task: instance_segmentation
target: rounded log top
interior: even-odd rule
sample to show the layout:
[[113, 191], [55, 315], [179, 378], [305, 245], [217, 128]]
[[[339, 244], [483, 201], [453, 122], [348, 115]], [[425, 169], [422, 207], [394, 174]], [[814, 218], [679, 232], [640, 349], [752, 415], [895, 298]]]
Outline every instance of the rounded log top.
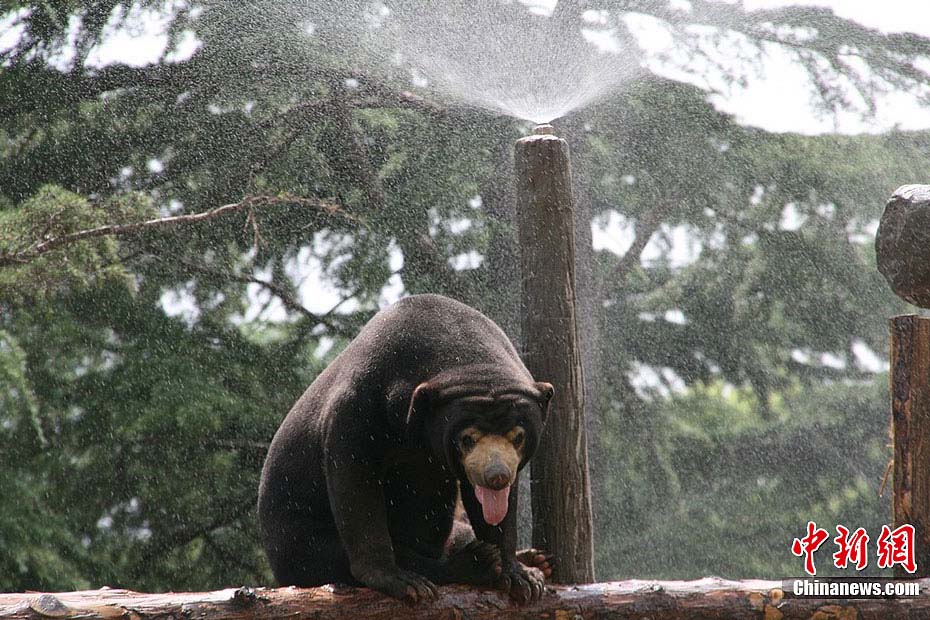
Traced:
[[875, 242], [878, 269], [895, 293], [904, 300], [919, 307], [930, 308], [930, 185], [910, 184], [898, 188], [886, 205], [882, 214]]
[[567, 142], [562, 138], [554, 134], [554, 128], [550, 125], [540, 125], [535, 128], [534, 133], [523, 137], [515, 141], [518, 148], [524, 147], [537, 148], [563, 148], [567, 149]]
[[908, 184], [900, 186], [894, 193], [891, 200], [898, 198], [910, 201], [916, 203], [920, 203], [926, 206], [930, 203], [930, 185], [926, 184]]

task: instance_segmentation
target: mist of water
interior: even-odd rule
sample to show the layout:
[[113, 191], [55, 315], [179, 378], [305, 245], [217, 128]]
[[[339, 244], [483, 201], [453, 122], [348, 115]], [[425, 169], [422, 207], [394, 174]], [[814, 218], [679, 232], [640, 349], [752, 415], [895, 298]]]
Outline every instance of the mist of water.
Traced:
[[406, 80], [405, 87], [423, 91], [432, 99], [470, 105], [538, 123], [549, 122], [608, 94], [640, 71], [637, 50], [624, 29], [609, 26], [603, 13], [581, 10], [576, 0], [507, 2], [503, 0], [446, 0], [442, 2], [387, 1], [354, 5], [362, 11], [362, 23], [349, 40], [337, 41], [356, 58], [360, 70], [377, 73], [384, 79]]

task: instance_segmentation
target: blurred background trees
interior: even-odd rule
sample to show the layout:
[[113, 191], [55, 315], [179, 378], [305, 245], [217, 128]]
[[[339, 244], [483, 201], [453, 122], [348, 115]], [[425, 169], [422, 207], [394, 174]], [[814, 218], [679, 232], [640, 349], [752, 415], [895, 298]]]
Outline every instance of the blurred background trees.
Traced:
[[[105, 1], [7, 2], [0, 22], [0, 498], [0, 590], [125, 586], [143, 590], [196, 589], [272, 582], [258, 543], [254, 504], [266, 444], [294, 400], [376, 309], [402, 294], [437, 291], [486, 311], [519, 343], [519, 293], [510, 174], [511, 143], [529, 130], [526, 123], [415, 95], [372, 78], [333, 49], [322, 17], [306, 28], [314, 3], [176, 3]], [[579, 263], [589, 394], [598, 578], [775, 577], [800, 570], [788, 547], [809, 520], [877, 530], [890, 519], [888, 501], [877, 495], [887, 462], [886, 318], [904, 310], [874, 268], [872, 241], [881, 206], [896, 186], [922, 180], [930, 160], [930, 133], [895, 130], [874, 136], [776, 134], [741, 125], [710, 103], [707, 90], [646, 75], [597, 103], [555, 123], [572, 144], [579, 205]], [[809, 7], [745, 13], [736, 5], [694, 2], [694, 15], [751, 38], [797, 44], [822, 87], [820, 105], [833, 112], [845, 105], [826, 68], [847, 72], [837, 58], [852, 46], [893, 87], [916, 87], [930, 79], [910, 62], [928, 44], [915, 35], [888, 36]], [[37, 257], [28, 254], [41, 240], [103, 225], [200, 212], [254, 197], [265, 202], [200, 223], [83, 241]], [[139, 66], [95, 60], [116, 26], [149, 21], [162, 18], [171, 38], [162, 59]], [[601, 2], [577, 8], [638, 11], [668, 19], [666, 3]], [[705, 42], [676, 25], [682, 48], [700, 56]], [[792, 28], [812, 27], [819, 36], [792, 43]], [[863, 94], [875, 96], [874, 85], [859, 80]]]

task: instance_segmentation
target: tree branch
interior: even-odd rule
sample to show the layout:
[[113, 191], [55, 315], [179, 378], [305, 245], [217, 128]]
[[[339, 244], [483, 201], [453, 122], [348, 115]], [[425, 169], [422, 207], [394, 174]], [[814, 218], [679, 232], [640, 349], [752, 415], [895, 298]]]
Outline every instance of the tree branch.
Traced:
[[[358, 95], [351, 98], [344, 98], [337, 104], [349, 109], [386, 108], [409, 109], [437, 118], [449, 117], [450, 109], [407, 90], [395, 90], [377, 83], [367, 83]], [[285, 109], [272, 116], [259, 122], [258, 126], [266, 130], [283, 122], [292, 122], [297, 118], [318, 119], [333, 111], [337, 106], [332, 99], [321, 99], [301, 102]], [[334, 75], [330, 78], [333, 83], [347, 79], [351, 77], [355, 79], [369, 79], [358, 74], [347, 74], [343, 76]]]
[[322, 324], [332, 330], [336, 329], [329, 319], [328, 314], [322, 315], [315, 314], [300, 303], [282, 286], [274, 282], [261, 279], [254, 276], [237, 274], [218, 269], [214, 269], [182, 259], [180, 263], [189, 269], [193, 271], [230, 280], [247, 284], [258, 284], [276, 296], [286, 308], [301, 313], [316, 324]]
[[260, 582], [263, 578], [261, 571], [254, 565], [246, 561], [242, 556], [232, 553], [221, 545], [210, 532], [203, 535], [204, 543], [216, 553], [225, 564], [235, 566], [244, 571], [248, 572], [255, 582]]
[[270, 442], [241, 439], [207, 439], [200, 440], [199, 444], [204, 447], [211, 448], [216, 448], [226, 450], [239, 450], [256, 454], [264, 457], [270, 446]]
[[278, 196], [248, 196], [240, 202], [226, 205], [201, 213], [164, 217], [136, 223], [106, 225], [91, 229], [83, 230], [40, 241], [29, 247], [19, 250], [0, 252], [0, 268], [28, 262], [54, 250], [85, 240], [110, 236], [133, 236], [152, 230], [182, 225], [196, 224], [221, 216], [249, 209], [273, 206], [294, 205], [319, 209], [330, 214], [337, 214], [356, 222], [361, 221], [348, 214], [337, 204], [328, 200], [283, 194]]
[[639, 262], [641, 254], [654, 233], [658, 230], [664, 219], [677, 204], [678, 200], [672, 200], [655, 206], [638, 219], [634, 228], [635, 235], [632, 245], [619, 261], [615, 269], [615, 274], [621, 281], [625, 280]]
[[133, 565], [136, 570], [130, 570], [130, 574], [137, 574], [141, 568], [150, 564], [158, 558], [176, 548], [181, 547], [215, 530], [236, 522], [255, 507], [255, 497], [250, 497], [248, 501], [234, 508], [228, 506], [223, 509], [219, 509], [212, 511], [217, 515], [214, 519], [207, 523], [189, 528], [181, 528], [172, 532], [166, 533], [159, 537], [153, 537], [152, 541], [138, 552], [137, 560]]
[[352, 99], [347, 101], [349, 106], [359, 108], [390, 108], [411, 109], [432, 116], [440, 118], [448, 116], [449, 112], [448, 108], [433, 102], [409, 91], [396, 91], [381, 86], [373, 87], [369, 86], [367, 90], [372, 92], [373, 96]]
[[[341, 167], [344, 172], [363, 189], [369, 209], [376, 212], [386, 212], [388, 208], [388, 201], [376, 169], [372, 163], [370, 154], [358, 131], [353, 124], [351, 114], [352, 108], [339, 85], [334, 83], [332, 101], [333, 108], [332, 119], [344, 138], [346, 147], [341, 154], [345, 159]], [[424, 229], [427, 222], [424, 211], [418, 223], [424, 225], [418, 230], [404, 231], [397, 239], [405, 258], [405, 269], [420, 274], [432, 274], [453, 289], [466, 289], [465, 282], [451, 266]]]

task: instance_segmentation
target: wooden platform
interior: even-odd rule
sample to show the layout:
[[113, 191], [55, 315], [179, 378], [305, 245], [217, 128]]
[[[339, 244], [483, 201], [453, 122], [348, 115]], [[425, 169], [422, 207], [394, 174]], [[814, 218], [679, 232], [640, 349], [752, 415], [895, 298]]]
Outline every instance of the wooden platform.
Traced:
[[559, 620], [606, 619], [651, 619], [720, 618], [776, 620], [800, 619], [831, 620], [917, 618], [930, 618], [930, 579], [919, 580], [921, 595], [909, 598], [846, 600], [802, 599], [785, 597], [781, 581], [746, 580], [736, 581], [708, 578], [692, 581], [627, 581], [551, 587], [538, 603], [520, 606], [497, 592], [454, 586], [442, 587], [439, 600], [411, 607], [364, 588], [235, 588], [211, 592], [149, 594], [109, 588], [77, 592], [0, 594], [0, 620], [41, 620], [47, 618], [153, 620], [212, 620], [331, 619], [415, 620], [428, 618], [481, 620], [506, 618]]

